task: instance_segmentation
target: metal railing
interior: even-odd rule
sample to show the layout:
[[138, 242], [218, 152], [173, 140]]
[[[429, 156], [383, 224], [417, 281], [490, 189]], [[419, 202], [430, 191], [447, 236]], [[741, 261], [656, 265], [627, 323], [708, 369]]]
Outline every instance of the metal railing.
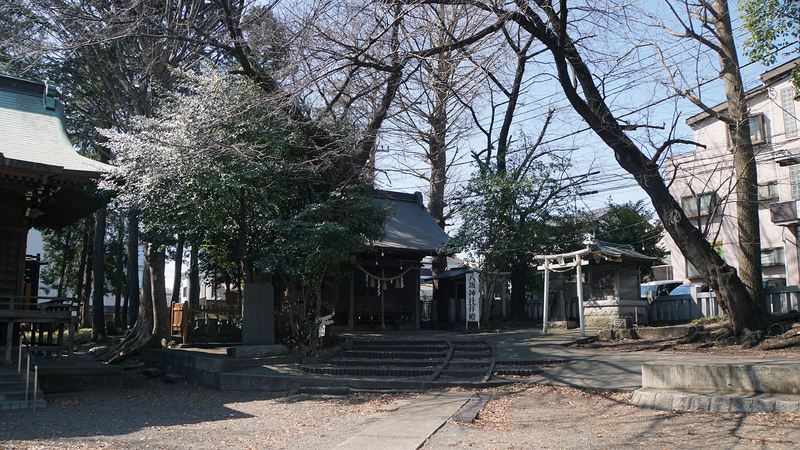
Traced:
[[36, 412], [38, 387], [38, 366], [32, 353], [30, 347], [31, 347], [30, 343], [25, 336], [24, 332], [20, 333], [18, 364], [18, 373], [21, 373], [22, 363], [23, 347], [25, 347], [26, 361], [25, 392], [25, 402], [29, 402], [30, 380], [30, 370], [32, 364], [34, 369], [33, 382], [33, 411]]

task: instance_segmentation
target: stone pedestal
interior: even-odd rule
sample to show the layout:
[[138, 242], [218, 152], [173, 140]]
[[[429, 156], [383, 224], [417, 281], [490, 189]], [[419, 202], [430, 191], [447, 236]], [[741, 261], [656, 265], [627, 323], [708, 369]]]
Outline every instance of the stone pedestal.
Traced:
[[636, 323], [643, 325], [647, 323], [647, 300], [627, 300], [616, 298], [607, 298], [602, 300], [598, 299], [591, 299], [585, 302], [585, 321], [587, 326], [592, 327], [610, 328], [615, 326], [615, 319], [628, 319], [631, 324]]
[[275, 343], [274, 322], [274, 294], [271, 282], [270, 275], [257, 275], [252, 284], [246, 284], [243, 289], [242, 328], [242, 345], [269, 345]]

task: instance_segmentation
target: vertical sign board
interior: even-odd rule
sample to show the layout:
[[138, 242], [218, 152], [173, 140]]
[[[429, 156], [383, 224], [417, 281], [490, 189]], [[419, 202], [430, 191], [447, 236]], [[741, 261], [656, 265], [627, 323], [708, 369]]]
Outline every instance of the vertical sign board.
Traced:
[[480, 318], [480, 281], [479, 274], [470, 272], [466, 274], [466, 281], [467, 285], [466, 294], [466, 322], [479, 322]]

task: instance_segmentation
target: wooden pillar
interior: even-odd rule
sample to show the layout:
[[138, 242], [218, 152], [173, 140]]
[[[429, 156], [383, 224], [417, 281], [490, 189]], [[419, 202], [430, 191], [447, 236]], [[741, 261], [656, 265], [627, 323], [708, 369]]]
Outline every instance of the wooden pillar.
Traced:
[[419, 294], [420, 292], [420, 277], [418, 272], [412, 269], [412, 270], [408, 272], [409, 274], [416, 273], [416, 276], [412, 277], [414, 280], [412, 287], [414, 291], [413, 295], [415, 300], [415, 328], [420, 331], [421, 327], [421, 299]]
[[354, 331], [354, 297], [355, 275], [355, 271], [350, 278], [349, 294], [349, 298], [348, 331]]
[[[385, 321], [385, 293], [381, 288], [381, 294], [380, 298], [381, 302], [381, 330], [384, 331], [386, 330]], [[381, 280], [377, 280], [378, 283], [381, 283]]]

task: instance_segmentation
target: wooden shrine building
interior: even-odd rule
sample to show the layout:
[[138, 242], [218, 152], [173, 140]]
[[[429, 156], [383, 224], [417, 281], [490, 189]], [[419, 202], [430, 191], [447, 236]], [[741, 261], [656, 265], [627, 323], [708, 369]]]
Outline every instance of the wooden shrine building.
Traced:
[[101, 171], [109, 166], [79, 155], [72, 146], [66, 132], [66, 122], [63, 106], [58, 100], [54, 85], [0, 75], [0, 343], [4, 346], [6, 363], [10, 360], [12, 342], [16, 342], [19, 324], [57, 324], [63, 332], [64, 325], [74, 325], [78, 306], [74, 299], [38, 298], [38, 261], [30, 262], [26, 276], [26, 248], [28, 231], [33, 227], [62, 228], [94, 212], [107, 202], [106, 198], [96, 194], [96, 181]]
[[350, 329], [357, 327], [372, 327], [376, 329], [421, 328], [420, 273], [423, 257], [436, 254], [449, 237], [436, 223], [425, 207], [421, 192], [412, 194], [384, 191], [374, 191], [373, 198], [379, 202], [389, 202], [394, 205], [395, 213], [385, 224], [385, 238], [380, 242], [372, 243], [376, 251], [360, 255], [359, 265], [350, 280], [349, 286], [344, 282], [336, 308], [335, 324], [346, 325]]

